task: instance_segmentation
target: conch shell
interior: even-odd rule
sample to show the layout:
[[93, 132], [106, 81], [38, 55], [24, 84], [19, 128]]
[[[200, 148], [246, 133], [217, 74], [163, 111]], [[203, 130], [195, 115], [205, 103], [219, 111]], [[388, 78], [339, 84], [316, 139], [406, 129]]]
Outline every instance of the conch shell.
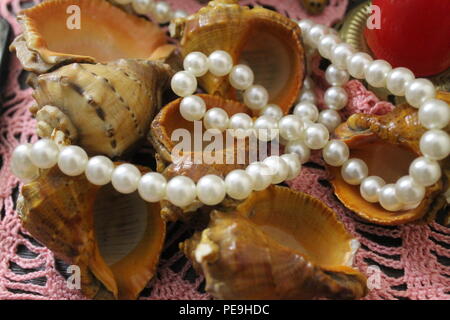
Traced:
[[[194, 123], [186, 120], [182, 116], [179, 110], [182, 98], [169, 102], [156, 116], [152, 122], [150, 131], [147, 139], [152, 143], [155, 149], [163, 160], [169, 163], [173, 162], [172, 154], [172, 150], [179, 142], [172, 140], [172, 136], [175, 130], [187, 130], [193, 138], [195, 131]], [[237, 113], [242, 113], [251, 114], [251, 110], [241, 103], [236, 101], [223, 99], [217, 96], [202, 94], [198, 94], [205, 102], [207, 109], [218, 107], [224, 109], [230, 117]], [[207, 130], [202, 126], [202, 130], [200, 133], [202, 134]], [[192, 141], [191, 146], [194, 151], [194, 142]], [[204, 145], [202, 145], [199, 151], [203, 150]]]
[[362, 274], [351, 267], [354, 255], [359, 244], [346, 231], [344, 227], [337, 219], [333, 211], [319, 201], [307, 195], [282, 187], [273, 186], [263, 191], [253, 193], [245, 202], [238, 206], [234, 212], [213, 212], [208, 228], [181, 244], [181, 248], [193, 262], [195, 269], [204, 274], [206, 281], [206, 290], [218, 299], [307, 299], [321, 297], [344, 299], [360, 298], [367, 293], [366, 280]]
[[53, 72], [40, 75], [35, 82], [35, 90], [33, 94], [37, 104], [30, 110], [36, 115], [38, 136], [49, 137], [54, 129], [62, 130], [70, 139], [73, 144], [78, 144], [91, 154], [104, 154], [111, 157], [119, 156], [133, 148], [148, 132], [152, 119], [161, 106], [161, 94], [168, 84], [172, 72], [169, 66], [160, 62], [144, 60], [120, 60], [104, 64], [84, 64], [74, 63], [60, 68]]
[[[369, 168], [369, 175], [376, 175], [381, 177], [388, 183], [393, 183], [403, 176], [407, 175], [410, 163], [417, 157], [421, 155], [419, 145], [420, 138], [426, 129], [419, 124], [417, 109], [407, 105], [396, 106], [392, 112], [382, 116], [362, 114], [354, 114], [344, 123], [339, 126], [335, 131], [336, 138], [346, 143], [350, 149], [350, 157], [360, 158], [365, 161]], [[359, 187], [347, 184], [343, 179], [340, 172], [340, 168], [327, 166], [334, 177], [331, 181], [336, 195], [345, 206], [361, 217], [371, 222], [384, 225], [398, 225], [428, 217], [432, 217], [444, 204], [445, 200], [441, 193], [446, 182], [444, 177], [434, 185], [426, 188], [426, 194], [423, 201], [415, 208], [394, 212], [385, 210], [377, 203], [369, 203], [361, 197]]]
[[54, 0], [44, 2], [32, 8], [22, 11], [18, 18], [24, 32], [15, 39], [10, 49], [15, 51], [25, 70], [39, 74], [54, 70], [56, 67], [74, 62], [93, 63], [107, 63], [121, 58], [128, 59], [163, 59], [170, 56], [176, 47], [167, 43], [167, 38], [164, 31], [154, 24], [146, 20], [125, 12], [103, 0]]
[[[251, 67], [255, 75], [255, 83], [264, 86], [269, 92], [270, 102], [279, 105], [286, 114], [296, 100], [303, 83], [305, 72], [304, 50], [301, 41], [301, 30], [294, 21], [274, 11], [259, 7], [251, 8], [238, 5], [238, 1], [232, 0], [217, 0], [210, 2], [196, 13], [186, 18], [175, 19], [170, 26], [172, 36], [180, 38], [183, 57], [194, 51], [199, 51], [207, 55], [216, 50], [224, 50], [231, 54], [235, 64], [244, 63]], [[208, 93], [236, 100], [237, 95], [230, 85], [227, 77], [216, 77], [209, 73], [199, 79], [199, 83]]]
[[[18, 211], [24, 227], [29, 231], [31, 235], [54, 252], [56, 256], [80, 268], [81, 282], [81, 290], [88, 298], [105, 299], [115, 298], [124, 299], [136, 299], [155, 273], [164, 241], [166, 226], [160, 215], [160, 205], [148, 203], [141, 199], [137, 193], [126, 195], [117, 193], [110, 184], [103, 187], [96, 186], [88, 182], [84, 175], [69, 177], [63, 174], [56, 167], [41, 173], [40, 177], [35, 181], [23, 186], [18, 203]], [[140, 166], [142, 172], [149, 171]]]

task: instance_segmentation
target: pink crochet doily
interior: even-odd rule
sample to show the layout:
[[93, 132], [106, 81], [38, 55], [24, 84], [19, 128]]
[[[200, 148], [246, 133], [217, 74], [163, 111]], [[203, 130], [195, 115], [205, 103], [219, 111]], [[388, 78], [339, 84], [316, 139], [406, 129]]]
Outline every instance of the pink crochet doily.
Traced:
[[[361, 242], [361, 248], [356, 255], [355, 266], [369, 277], [371, 290], [365, 299], [450, 299], [450, 229], [436, 223], [425, 225], [410, 224], [398, 227], [382, 227], [363, 222], [336, 200], [327, 181], [328, 177], [319, 154], [314, 154], [312, 162], [305, 166], [300, 176], [290, 183], [291, 187], [301, 190], [321, 199], [336, 211], [347, 228]], [[34, 132], [35, 123], [28, 110], [32, 101], [30, 89], [20, 87], [21, 68], [17, 58], [11, 57], [7, 82], [3, 87], [4, 102], [0, 121], [0, 299], [83, 299], [80, 294], [67, 288], [64, 276], [65, 264], [55, 258], [50, 251], [33, 240], [22, 227], [14, 208], [20, 182], [11, 173], [9, 167], [11, 153], [17, 144], [37, 139]], [[178, 248], [178, 242], [190, 234], [183, 224], [171, 224], [169, 228], [169, 234], [156, 276], [142, 293], [142, 299], [211, 299], [203, 290], [203, 278], [197, 276]], [[358, 81], [351, 81], [346, 88], [351, 98], [343, 116], [356, 112], [383, 114], [393, 108], [389, 103], [381, 102]], [[262, 0], [258, 1], [246, 0], [241, 4], [257, 4], [269, 6], [293, 18], [298, 19], [307, 16], [296, 0]], [[331, 0], [330, 5], [321, 16], [312, 19], [330, 25], [342, 19], [348, 0]], [[20, 3], [33, 1], [0, 0], [0, 15], [9, 21], [16, 36], [20, 31], [14, 15], [20, 10]], [[183, 9], [191, 13], [199, 8], [200, 4], [193, 0], [169, 0], [173, 7]]]

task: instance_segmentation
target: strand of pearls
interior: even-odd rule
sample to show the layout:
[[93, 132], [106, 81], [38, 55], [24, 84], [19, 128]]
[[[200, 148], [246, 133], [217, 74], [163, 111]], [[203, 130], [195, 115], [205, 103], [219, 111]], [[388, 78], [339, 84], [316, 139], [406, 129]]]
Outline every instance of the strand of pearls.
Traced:
[[314, 23], [309, 20], [301, 20], [299, 24], [307, 44], [318, 49], [320, 54], [333, 62], [326, 71], [326, 79], [332, 86], [325, 93], [324, 100], [326, 105], [332, 110], [339, 110], [347, 104], [347, 96], [341, 86], [349, 80], [350, 75], [357, 79], [364, 79], [371, 85], [375, 87], [385, 87], [393, 94], [399, 96], [405, 96], [408, 103], [419, 110], [419, 122], [428, 130], [420, 139], [420, 150], [423, 155], [412, 162], [409, 169], [409, 175], [400, 178], [396, 183], [388, 184], [380, 177], [370, 176], [367, 165], [360, 159], [353, 158], [349, 159], [349, 151], [345, 144], [336, 140], [331, 140], [323, 150], [323, 159], [331, 166], [342, 166], [341, 171], [342, 177], [347, 183], [360, 186], [361, 195], [366, 201], [374, 203], [379, 202], [384, 209], [391, 211], [395, 211], [413, 208], [418, 206], [425, 196], [425, 187], [433, 185], [441, 178], [441, 169], [437, 161], [444, 159], [450, 155], [450, 137], [443, 129], [450, 123], [450, 108], [445, 102], [435, 98], [436, 92], [433, 84], [427, 79], [416, 79], [413, 73], [407, 68], [394, 68], [387, 62], [383, 60], [374, 60], [365, 53], [355, 51], [350, 45], [341, 42], [338, 36], [325, 27]]
[[141, 15], [150, 15], [158, 23], [168, 23], [171, 19], [178, 18], [182, 18], [187, 16], [186, 12], [182, 10], [177, 10], [173, 11], [171, 7], [168, 3], [164, 1], [142, 0], [114, 0], [114, 2], [120, 5], [131, 5], [135, 12]]

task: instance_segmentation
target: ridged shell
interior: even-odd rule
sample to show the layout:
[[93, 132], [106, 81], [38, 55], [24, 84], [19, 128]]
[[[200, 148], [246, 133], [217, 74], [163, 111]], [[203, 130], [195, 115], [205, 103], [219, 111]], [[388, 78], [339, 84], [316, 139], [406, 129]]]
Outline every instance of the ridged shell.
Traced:
[[[183, 57], [196, 50], [208, 55], [216, 50], [224, 50], [231, 54], [235, 63], [247, 63], [255, 73], [255, 84], [263, 85], [269, 92], [271, 102], [279, 105], [286, 113], [296, 100], [302, 85], [305, 72], [304, 51], [300, 38], [301, 30], [294, 21], [274, 11], [260, 7], [256, 7], [252, 9], [238, 5], [238, 1], [228, 0], [218, 0], [210, 2], [196, 13], [184, 19], [176, 19], [170, 27], [172, 36], [181, 38], [181, 48]], [[228, 77], [216, 77], [209, 73], [198, 80], [200, 84], [208, 93], [228, 98], [237, 99], [236, 91], [229, 84]]]
[[161, 96], [164, 89], [168, 84], [171, 74], [169, 66], [163, 63], [144, 60], [120, 60], [105, 64], [82, 64], [74, 63], [60, 68], [53, 72], [41, 75], [37, 78], [35, 90], [33, 94], [37, 104], [31, 111], [36, 114], [38, 135], [42, 137], [48, 137], [55, 128], [65, 132], [74, 144], [78, 144], [92, 154], [104, 154], [111, 157], [119, 156], [131, 150], [148, 132], [152, 119], [161, 106]]
[[367, 293], [365, 277], [351, 266], [358, 244], [346, 231], [344, 227], [337, 219], [333, 211], [319, 201], [305, 194], [296, 192], [284, 187], [273, 186], [265, 190], [254, 193], [233, 212], [213, 212], [208, 228], [183, 243], [180, 247], [193, 262], [196, 269], [204, 274], [206, 281], [206, 290], [217, 299], [309, 299], [319, 297], [346, 299], [360, 298]]
[[[25, 70], [31, 71], [39, 74], [47, 72], [61, 65], [76, 62], [103, 63], [113, 61], [121, 58], [128, 59], [163, 59], [169, 56], [174, 51], [175, 47], [167, 44], [167, 38], [164, 31], [154, 24], [146, 20], [125, 12], [103, 0], [55, 0], [44, 2], [32, 8], [22, 11], [18, 18], [24, 32], [16, 38], [11, 46], [11, 50], [15, 51]], [[80, 23], [78, 29], [76, 25], [77, 19]]]
[[[81, 277], [81, 290], [87, 297], [99, 299], [111, 298], [128, 299], [136, 299], [155, 273], [165, 236], [165, 225], [160, 215], [160, 205], [147, 203], [141, 199], [137, 193], [126, 195], [117, 193], [110, 184], [101, 188], [88, 182], [84, 175], [69, 177], [63, 174], [56, 167], [42, 173], [38, 180], [23, 186], [18, 203], [18, 211], [24, 226], [32, 236], [53, 251], [55, 255], [68, 263], [80, 267]], [[142, 172], [148, 172], [145, 168], [141, 167]]]
[[[365, 161], [369, 168], [369, 175], [376, 175], [381, 177], [388, 183], [393, 183], [403, 176], [407, 175], [411, 162], [420, 155], [419, 140], [426, 129], [419, 124], [417, 109], [407, 105], [397, 106], [391, 113], [381, 116], [362, 114], [354, 114], [344, 123], [336, 129], [335, 134], [337, 138], [345, 142], [350, 147], [350, 157], [360, 158]], [[360, 196], [359, 186], [348, 185], [342, 178], [340, 168], [327, 166], [334, 177], [331, 181], [336, 195], [345, 206], [353, 211], [361, 217], [371, 222], [386, 225], [399, 225], [427, 217], [431, 217], [443, 206], [445, 201], [441, 193], [446, 182], [444, 178], [434, 185], [427, 188], [425, 198], [416, 208], [395, 212], [385, 210], [377, 203], [369, 203]]]

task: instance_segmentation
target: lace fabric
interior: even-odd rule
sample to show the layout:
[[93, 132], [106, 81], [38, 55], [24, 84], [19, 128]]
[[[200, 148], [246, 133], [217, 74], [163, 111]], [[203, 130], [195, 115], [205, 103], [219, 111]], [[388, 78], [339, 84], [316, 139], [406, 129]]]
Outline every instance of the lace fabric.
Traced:
[[[396, 227], [376, 226], [363, 221], [340, 204], [327, 181], [329, 177], [319, 153], [314, 153], [310, 163], [306, 164], [300, 176], [288, 183], [292, 188], [303, 191], [322, 200], [335, 211], [348, 230], [360, 241], [361, 247], [356, 256], [355, 266], [369, 277], [371, 290], [365, 299], [450, 299], [450, 229], [435, 222], [427, 225], [410, 224]], [[10, 154], [19, 143], [36, 141], [35, 122], [28, 110], [32, 102], [31, 89], [21, 87], [22, 69], [17, 59], [11, 54], [8, 77], [3, 87], [4, 101], [0, 120], [0, 299], [84, 299], [78, 291], [68, 289], [65, 278], [65, 265], [54, 257], [52, 252], [38, 243], [22, 228], [15, 209], [15, 203], [20, 185], [9, 169]], [[184, 224], [169, 224], [168, 236], [156, 276], [141, 294], [141, 299], [211, 299], [202, 289], [204, 283], [202, 277], [195, 274], [190, 264], [178, 249], [178, 243], [193, 233]], [[389, 103], [381, 102], [358, 81], [350, 81], [346, 87], [351, 101], [342, 116], [358, 112], [382, 114], [393, 109]], [[244, 0], [242, 4], [265, 5], [293, 18], [299, 19], [307, 16], [297, 0], [262, 0], [258, 1]], [[323, 15], [313, 19], [318, 22], [330, 25], [340, 20], [345, 12], [347, 0], [331, 0]], [[2, 0], [0, 4], [0, 15], [9, 22], [15, 35], [20, 34], [20, 28], [14, 18], [23, 3], [34, 1]], [[195, 0], [170, 0], [171, 7], [191, 12], [195, 11], [202, 5]], [[320, 77], [320, 73], [316, 67], [315, 76]]]

